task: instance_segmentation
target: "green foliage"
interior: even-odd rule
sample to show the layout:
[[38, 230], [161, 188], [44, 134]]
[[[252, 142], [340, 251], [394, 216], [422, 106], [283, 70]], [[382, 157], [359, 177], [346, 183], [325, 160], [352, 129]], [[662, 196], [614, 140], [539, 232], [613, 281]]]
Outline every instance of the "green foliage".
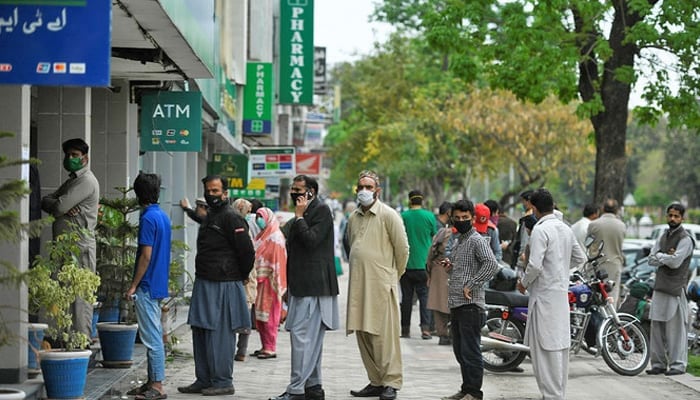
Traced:
[[89, 337], [83, 333], [74, 331], [72, 318], [71, 305], [79, 298], [89, 303], [94, 303], [96, 299], [96, 292], [100, 284], [100, 277], [96, 274], [89, 270], [78, 266], [80, 250], [75, 243], [80, 239], [80, 232], [76, 230], [59, 235], [54, 240], [47, 243], [46, 248], [48, 253], [47, 257], [38, 256], [34, 263], [33, 267], [28, 273], [28, 297], [29, 312], [33, 314], [44, 313], [51, 321], [47, 334], [60, 340], [68, 350], [85, 349], [89, 343]]
[[[450, 71], [456, 76], [468, 82], [488, 83], [489, 87], [509, 90], [519, 98], [541, 103], [552, 93], [565, 103], [575, 99], [583, 101], [577, 114], [589, 118], [596, 132], [596, 145], [599, 159], [595, 179], [596, 200], [611, 196], [622, 200], [624, 181], [618, 178], [625, 163], [625, 141], [629, 96], [633, 85], [640, 82], [647, 105], [639, 109], [638, 116], [643, 124], [655, 123], [662, 115], [668, 116], [670, 127], [685, 127], [693, 131], [700, 126], [700, 73], [700, 60], [697, 56], [700, 46], [700, 28], [697, 4], [686, 0], [624, 0], [617, 2], [578, 0], [516, 0], [512, 1], [484, 0], [463, 2], [451, 0], [386, 0], [377, 6], [375, 17], [426, 40], [433, 49], [447, 59]], [[642, 73], [646, 74], [644, 82], [638, 80]], [[678, 89], [671, 83], [678, 80]]]
[[[38, 237], [45, 226], [49, 226], [53, 220], [51, 217], [27, 223], [22, 223], [18, 212], [9, 208], [29, 194], [30, 190], [26, 181], [17, 179], [3, 180], [0, 186], [0, 243], [17, 243], [22, 237], [31, 238]], [[0, 259], [0, 286], [5, 286], [15, 288], [27, 279], [26, 273], [21, 272], [17, 267], [8, 261]], [[11, 159], [4, 155], [0, 154], [0, 169], [29, 163], [38, 164], [37, 159], [23, 160]], [[8, 330], [0, 314], [0, 347], [9, 343], [14, 338]], [[14, 137], [13, 133], [0, 131], [0, 139]]]
[[687, 367], [686, 372], [696, 377], [700, 377], [700, 356], [698, 355], [689, 354], [688, 357], [688, 363]]
[[104, 198], [100, 200], [101, 207], [96, 230], [97, 254], [97, 271], [102, 279], [98, 294], [101, 301], [108, 307], [120, 303], [119, 321], [135, 322], [135, 314], [132, 302], [121, 301], [123, 296], [131, 285], [135, 263], [137, 247], [138, 225], [131, 220], [130, 215], [139, 210], [138, 199], [128, 196], [133, 188], [115, 187], [122, 196], [115, 198]]

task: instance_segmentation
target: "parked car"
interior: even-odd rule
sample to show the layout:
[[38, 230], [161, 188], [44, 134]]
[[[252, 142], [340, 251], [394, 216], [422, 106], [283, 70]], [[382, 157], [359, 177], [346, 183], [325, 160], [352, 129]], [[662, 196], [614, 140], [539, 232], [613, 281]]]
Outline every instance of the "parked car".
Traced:
[[[696, 248], [700, 248], [700, 225], [696, 224], [690, 224], [682, 223], [683, 227], [689, 232], [694, 240], [695, 240]], [[668, 228], [668, 224], [662, 224], [654, 226], [650, 235], [650, 236], [646, 238], [655, 242], [662, 233]]]
[[[626, 293], [625, 289], [630, 287], [634, 282], [647, 282], [653, 289], [657, 267], [649, 265], [647, 256], [639, 261], [629, 272], [628, 270], [629, 276], [627, 280], [623, 279], [624, 285], [622, 291]], [[688, 283], [698, 275], [698, 271], [700, 267], [700, 250], [695, 249], [692, 256], [689, 267]]]

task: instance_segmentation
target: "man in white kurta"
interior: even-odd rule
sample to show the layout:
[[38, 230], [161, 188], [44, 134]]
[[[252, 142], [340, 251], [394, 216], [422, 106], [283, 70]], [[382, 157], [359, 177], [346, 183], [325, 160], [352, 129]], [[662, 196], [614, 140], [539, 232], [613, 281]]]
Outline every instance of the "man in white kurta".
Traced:
[[349, 257], [350, 271], [348, 292], [346, 329], [348, 334], [355, 332], [361, 357], [370, 382], [365, 388], [350, 393], [356, 397], [378, 397], [382, 400], [393, 400], [396, 396], [396, 391], [402, 387], [402, 362], [399, 338], [400, 334], [398, 291], [397, 284], [406, 267], [409, 251], [408, 240], [402, 219], [396, 211], [378, 200], [379, 178], [370, 171], [363, 171], [358, 182], [358, 200], [361, 206], [351, 214], [348, 221], [347, 232], [350, 248]]
[[529, 291], [528, 317], [524, 341], [529, 346], [534, 372], [539, 389], [545, 400], [565, 400], [568, 371], [568, 350], [570, 346], [570, 332], [568, 294], [570, 267], [577, 267], [586, 261], [586, 256], [570, 228], [553, 215], [553, 198], [546, 189], [537, 189], [531, 198], [538, 221], [532, 231], [530, 238], [530, 254], [522, 281], [518, 283], [518, 289], [522, 292]]

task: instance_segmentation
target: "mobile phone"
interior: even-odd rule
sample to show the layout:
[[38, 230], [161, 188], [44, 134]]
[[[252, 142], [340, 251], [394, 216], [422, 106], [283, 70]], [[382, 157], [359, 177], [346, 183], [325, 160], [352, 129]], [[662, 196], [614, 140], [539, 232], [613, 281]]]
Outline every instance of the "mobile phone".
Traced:
[[313, 194], [311, 192], [307, 191], [306, 194], [306, 198], [309, 199], [313, 198]]

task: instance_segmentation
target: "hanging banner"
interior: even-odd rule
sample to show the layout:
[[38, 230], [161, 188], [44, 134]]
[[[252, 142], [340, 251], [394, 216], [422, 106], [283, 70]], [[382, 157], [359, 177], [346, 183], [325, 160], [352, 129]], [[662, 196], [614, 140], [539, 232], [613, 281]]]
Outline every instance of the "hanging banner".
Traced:
[[296, 176], [295, 167], [295, 147], [272, 147], [268, 148], [250, 148], [250, 178], [269, 177], [292, 178]]
[[326, 58], [326, 47], [314, 47], [314, 93], [322, 95], [327, 93]]
[[248, 183], [248, 157], [243, 154], [228, 154], [214, 153], [212, 159], [207, 165], [207, 175], [219, 175], [228, 180], [228, 187], [231, 189], [245, 189]]
[[0, 5], [0, 84], [63, 85], [105, 87], [110, 85], [111, 29], [112, 1], [80, 0], [14, 0], [1, 0]]
[[273, 68], [272, 63], [256, 63], [252, 62], [247, 64], [246, 84], [244, 92], [244, 98], [243, 121], [242, 127], [244, 135], [271, 135], [272, 131], [272, 117], [274, 93], [273, 84]]
[[314, 75], [314, 37], [313, 33], [314, 23], [314, 9], [313, 0], [280, 0], [280, 41], [279, 74], [279, 104], [308, 105], [313, 105]]
[[202, 117], [202, 99], [201, 92], [183, 92], [159, 91], [157, 92], [144, 94], [141, 99], [140, 130], [141, 134], [140, 147], [141, 151], [195, 152], [201, 151], [202, 141], [201, 121]]

